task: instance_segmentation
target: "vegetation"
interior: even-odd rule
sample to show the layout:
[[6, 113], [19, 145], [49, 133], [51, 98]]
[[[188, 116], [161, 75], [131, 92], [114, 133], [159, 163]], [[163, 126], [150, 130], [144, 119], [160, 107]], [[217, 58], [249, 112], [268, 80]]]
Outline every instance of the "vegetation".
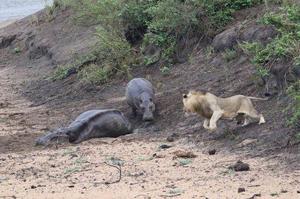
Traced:
[[[300, 67], [300, 5], [292, 3], [284, 3], [282, 7], [278, 11], [274, 12], [270, 12], [264, 15], [260, 21], [260, 23], [269, 25], [273, 25], [278, 29], [279, 35], [271, 42], [265, 46], [260, 43], [255, 42], [253, 43], [243, 43], [241, 46], [244, 51], [252, 57], [252, 62], [257, 68], [257, 74], [263, 78], [270, 76], [270, 69], [274, 63], [280, 63], [280, 62], [289, 64], [294, 68]], [[292, 117], [288, 123], [300, 126], [299, 125], [300, 115], [300, 102], [299, 81], [289, 87], [288, 91], [289, 95], [293, 98], [294, 103], [292, 106], [293, 113]]]
[[[92, 53], [97, 59], [92, 61], [92, 65], [87, 65], [83, 67], [74, 68], [84, 80], [93, 83], [105, 83], [112, 76], [119, 74], [129, 74], [130, 68], [139, 65], [149, 65], [157, 62], [157, 58], [161, 66], [161, 70], [163, 74], [167, 74], [174, 63], [178, 60], [176, 55], [182, 50], [179, 46], [179, 43], [186, 43], [189, 39], [196, 38], [200, 39], [204, 36], [210, 37], [222, 30], [224, 26], [232, 19], [232, 15], [235, 11], [255, 5], [262, 2], [262, 0], [169, 0], [162, 1], [154, 0], [105, 0], [101, 1], [87, 0], [56, 0], [54, 4], [54, 8], [64, 8], [68, 6], [74, 10], [75, 16], [73, 17], [75, 22], [82, 25], [99, 25], [96, 35], [99, 41]], [[145, 52], [149, 45], [155, 46], [159, 51], [159, 57], [153, 57]], [[57, 73], [60, 78], [66, 78], [71, 66], [59, 68]], [[54, 13], [55, 9], [49, 8], [49, 14]]]
[[237, 56], [237, 52], [234, 50], [226, 49], [222, 54], [222, 56], [226, 62], [230, 62], [231, 61]]
[[[289, 120], [289, 124], [295, 126], [300, 127], [300, 80], [299, 80], [287, 89], [289, 94], [292, 98], [293, 102], [292, 107], [289, 108], [293, 111], [292, 116]], [[299, 135], [300, 137], [300, 134]]]
[[[279, 10], [267, 12], [258, 23], [275, 26], [279, 33], [277, 37], [266, 45], [256, 42], [245, 42], [239, 46], [251, 57], [252, 63], [256, 66], [258, 77], [267, 78], [270, 74], [270, 69], [274, 63], [286, 62], [295, 67], [300, 67], [300, 6], [291, 1], [283, 0], [272, 1], [262, 0], [169, 0], [162, 1], [154, 0], [104, 0], [100, 1], [88, 0], [56, 0], [53, 8], [49, 8], [49, 14], [54, 13], [57, 8], [61, 9], [69, 6], [76, 13], [73, 18], [76, 23], [83, 25], [98, 25], [96, 36], [98, 41], [93, 50], [90, 54], [79, 58], [72, 64], [65, 66], [59, 67], [54, 76], [56, 80], [65, 78], [75, 71], [84, 82], [96, 84], [106, 83], [111, 77], [117, 75], [128, 76], [132, 67], [140, 65], [151, 65], [155, 63], [160, 64], [160, 70], [163, 75], [168, 75], [174, 63], [176, 63], [180, 43], [187, 42], [193, 38], [210, 37], [220, 32], [227, 23], [231, 21], [233, 12], [265, 2], [267, 8], [271, 2], [283, 5]], [[289, 87], [289, 93], [296, 103], [291, 123], [295, 123], [299, 118], [299, 92], [294, 89], [298, 88], [296, 84]], [[237, 55], [235, 50], [227, 50], [221, 55], [228, 63]], [[159, 53], [154, 55], [147, 53], [148, 46], [154, 46]]]

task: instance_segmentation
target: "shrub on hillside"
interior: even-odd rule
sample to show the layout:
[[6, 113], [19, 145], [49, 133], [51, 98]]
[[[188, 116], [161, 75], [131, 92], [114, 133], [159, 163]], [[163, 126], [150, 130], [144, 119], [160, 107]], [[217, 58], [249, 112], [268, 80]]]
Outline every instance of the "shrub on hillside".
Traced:
[[[280, 72], [274, 71], [275, 75], [280, 75], [284, 77], [277, 77], [277, 79], [286, 79], [286, 76], [293, 71], [293, 67], [299, 67], [300, 65], [300, 5], [292, 4], [288, 4], [281, 7], [277, 12], [270, 12], [264, 15], [260, 21], [262, 24], [272, 25], [276, 27], [280, 34], [270, 43], [265, 46], [261, 44], [256, 42], [252, 43], [245, 43], [241, 45], [243, 49], [251, 58], [253, 64], [257, 67], [257, 71], [259, 75], [263, 78], [269, 76], [272, 72], [272, 68], [274, 64], [279, 63], [285, 63], [281, 70], [285, 70]], [[294, 102], [292, 110], [293, 110], [293, 115], [291, 119], [290, 118], [290, 123], [299, 125], [300, 114], [299, 97], [299, 81], [290, 86], [288, 90], [288, 94], [293, 98]]]
[[[183, 51], [182, 46], [185, 48], [191, 48], [188, 42], [190, 39], [197, 40], [205, 35], [210, 36], [223, 29], [225, 24], [229, 22], [232, 18], [232, 14], [237, 10], [249, 7], [261, 2], [261, 0], [166, 0], [162, 1], [156, 0], [103, 0], [99, 1], [91, 0], [56, 0], [66, 6], [70, 6], [74, 12], [74, 19], [78, 24], [85, 25], [98, 25], [103, 28], [96, 33], [99, 41], [93, 53], [98, 56], [96, 64], [100, 64], [98, 68], [111, 68], [111, 70], [104, 70], [111, 76], [118, 72], [127, 73], [132, 65], [140, 56], [144, 60], [139, 64], [153, 64], [152, 58], [147, 55], [136, 53], [134, 55], [130, 49], [134, 45], [138, 45], [142, 47], [141, 51], [151, 45], [155, 45], [159, 49], [160, 57], [160, 61], [163, 65], [168, 67], [178, 60], [178, 54]], [[155, 61], [158, 55], [155, 54]], [[104, 44], [101, 42], [109, 42]], [[108, 45], [109, 44], [112, 40], [112, 44]], [[89, 71], [88, 69], [85, 74]]]

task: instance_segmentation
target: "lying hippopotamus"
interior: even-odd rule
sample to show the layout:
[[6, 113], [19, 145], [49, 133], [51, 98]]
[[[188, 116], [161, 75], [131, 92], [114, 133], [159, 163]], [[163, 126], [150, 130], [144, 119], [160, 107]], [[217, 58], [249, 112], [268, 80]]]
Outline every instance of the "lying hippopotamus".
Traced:
[[155, 107], [154, 99], [155, 95], [155, 92], [151, 83], [147, 80], [143, 78], [134, 78], [127, 84], [126, 91], [126, 99], [128, 104], [132, 109], [133, 115], [135, 116], [137, 115], [137, 111], [141, 113], [143, 116], [143, 120], [146, 121], [152, 121], [154, 118], [153, 113], [154, 115]]
[[69, 142], [77, 144], [81, 142], [92, 138], [111, 137], [116, 137], [127, 134], [131, 133], [132, 131], [131, 125], [127, 119], [120, 111], [113, 109], [104, 109], [102, 110], [93, 110], [87, 111], [81, 114], [66, 128], [60, 128], [41, 137], [36, 140], [36, 145], [48, 145], [52, 141], [62, 138], [65, 138], [69, 140]]

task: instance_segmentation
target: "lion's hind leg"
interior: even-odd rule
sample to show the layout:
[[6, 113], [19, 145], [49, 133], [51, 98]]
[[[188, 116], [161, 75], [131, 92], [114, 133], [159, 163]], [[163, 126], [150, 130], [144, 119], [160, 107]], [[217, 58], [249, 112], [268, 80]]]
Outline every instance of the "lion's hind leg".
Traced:
[[248, 113], [247, 111], [245, 118], [245, 123], [246, 121], [247, 116], [248, 116], [255, 119], [259, 119], [259, 124], [261, 124], [265, 123], [265, 120], [262, 114], [260, 114], [253, 108], [251, 111], [250, 109]]
[[247, 126], [249, 123], [249, 119], [246, 113], [242, 112], [238, 112], [238, 113], [235, 119], [236, 119], [238, 125], [242, 124], [242, 126]]
[[259, 119], [259, 124], [261, 124], [265, 123], [265, 120], [262, 114], [258, 113], [258, 112], [254, 107], [250, 99], [246, 99], [242, 104], [239, 111], [237, 112], [240, 113], [245, 113], [245, 119], [248, 116], [255, 119]]

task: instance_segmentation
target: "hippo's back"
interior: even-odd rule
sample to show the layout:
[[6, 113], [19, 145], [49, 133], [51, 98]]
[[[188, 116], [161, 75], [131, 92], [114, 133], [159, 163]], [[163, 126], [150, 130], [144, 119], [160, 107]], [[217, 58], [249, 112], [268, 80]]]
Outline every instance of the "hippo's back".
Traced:
[[94, 118], [104, 114], [111, 113], [122, 115], [123, 114], [119, 111], [115, 109], [100, 109], [98, 110], [90, 110], [82, 113], [68, 126], [71, 127], [80, 126], [85, 124], [92, 120]]
[[126, 96], [127, 100], [132, 100], [136, 97], [140, 95], [141, 93], [146, 92], [152, 96], [154, 95], [154, 90], [152, 84], [147, 80], [143, 78], [134, 78], [127, 84], [126, 91]]

